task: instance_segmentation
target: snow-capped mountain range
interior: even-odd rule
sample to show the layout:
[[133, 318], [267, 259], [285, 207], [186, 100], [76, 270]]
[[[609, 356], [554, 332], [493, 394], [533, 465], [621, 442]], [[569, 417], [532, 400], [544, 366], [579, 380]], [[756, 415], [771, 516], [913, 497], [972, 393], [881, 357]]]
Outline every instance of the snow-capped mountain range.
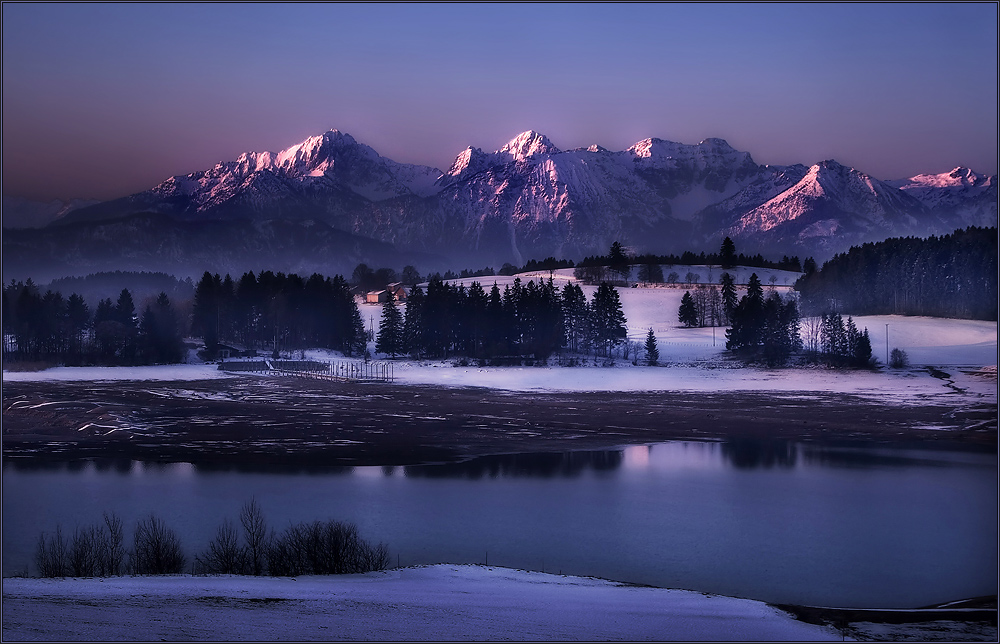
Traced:
[[495, 265], [551, 256], [576, 259], [604, 252], [617, 239], [637, 252], [660, 253], [716, 249], [724, 236], [732, 236], [740, 252], [813, 256], [820, 261], [855, 244], [901, 235], [943, 234], [968, 225], [997, 226], [997, 178], [959, 167], [948, 173], [885, 182], [831, 160], [808, 166], [758, 166], [749, 153], [735, 150], [724, 139], [707, 139], [693, 146], [649, 137], [617, 153], [597, 145], [563, 151], [540, 133], [526, 130], [492, 153], [471, 147], [459, 153], [448, 170], [398, 163], [335, 129], [278, 152], [249, 152], [207, 170], [170, 178], [147, 191], [71, 211], [52, 226], [85, 226], [138, 213], [153, 213], [180, 222], [281, 220], [294, 227], [318, 223], [356, 238], [391, 244], [403, 252], [422, 252], [445, 257], [460, 266]]

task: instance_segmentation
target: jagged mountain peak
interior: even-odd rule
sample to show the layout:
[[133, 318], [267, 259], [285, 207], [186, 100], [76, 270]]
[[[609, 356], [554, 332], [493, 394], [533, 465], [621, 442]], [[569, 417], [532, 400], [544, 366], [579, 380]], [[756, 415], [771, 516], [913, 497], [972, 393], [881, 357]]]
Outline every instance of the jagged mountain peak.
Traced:
[[484, 152], [479, 148], [469, 146], [458, 154], [449, 169], [438, 178], [436, 185], [446, 185], [469, 177], [488, 167], [488, 159], [492, 156]]
[[941, 175], [923, 175], [905, 180], [913, 189], [876, 179], [831, 159], [808, 166], [758, 166], [747, 153], [735, 149], [722, 138], [707, 138], [693, 145], [651, 137], [617, 152], [595, 145], [561, 152], [545, 135], [531, 129], [519, 134], [494, 153], [470, 146], [458, 154], [447, 171], [395, 162], [335, 128], [276, 152], [251, 152], [211, 169], [173, 178], [148, 191], [70, 213], [65, 221], [95, 221], [145, 211], [186, 220], [250, 219], [317, 220], [344, 231], [422, 252], [461, 253], [498, 262], [521, 261], [530, 256], [583, 256], [603, 251], [616, 239], [653, 252], [672, 252], [729, 233], [738, 244], [756, 244], [759, 252], [774, 247], [808, 254], [838, 250], [840, 242], [867, 240], [869, 236], [924, 231], [918, 219], [939, 233], [955, 222], [996, 222], [996, 177], [983, 177], [961, 166]]
[[736, 151], [725, 139], [711, 137], [705, 139], [698, 144], [700, 147], [704, 147], [720, 151]]
[[949, 172], [937, 174], [921, 174], [891, 183], [903, 188], [917, 187], [934, 188], [953, 188], [977, 187], [995, 184], [995, 177], [977, 173], [968, 168], [960, 166]]
[[521, 161], [540, 154], [556, 154], [561, 152], [546, 136], [532, 130], [527, 130], [514, 137], [499, 150], [496, 154], [509, 156], [516, 161]]
[[736, 165], [756, 166], [749, 153], [739, 151], [731, 147], [723, 138], [708, 138], [695, 145], [679, 143], [654, 137], [639, 141], [625, 150], [637, 159], [654, 167], [672, 164], [676, 160], [693, 163], [702, 169], [708, 165], [722, 161], [727, 164]]
[[865, 173], [831, 159], [813, 165], [809, 167], [805, 175], [790, 192], [794, 194], [807, 195], [838, 194], [848, 191], [858, 194], [874, 194], [890, 188]]

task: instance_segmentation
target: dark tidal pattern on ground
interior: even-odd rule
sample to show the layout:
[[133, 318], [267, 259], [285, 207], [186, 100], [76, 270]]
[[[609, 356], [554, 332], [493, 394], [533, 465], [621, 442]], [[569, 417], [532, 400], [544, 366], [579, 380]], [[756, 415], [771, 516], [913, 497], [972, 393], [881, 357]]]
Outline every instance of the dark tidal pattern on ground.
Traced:
[[295, 378], [242, 377], [188, 382], [10, 382], [3, 385], [3, 456], [21, 459], [133, 458], [138, 460], [335, 465], [401, 465], [454, 462], [485, 455], [606, 449], [675, 439], [694, 440], [763, 439], [948, 444], [990, 450], [997, 446], [997, 408], [989, 405], [956, 407], [945, 403], [908, 405], [886, 404], [858, 395], [810, 392], [613, 392], [523, 393], [474, 388], [447, 388], [377, 383], [326, 382]]

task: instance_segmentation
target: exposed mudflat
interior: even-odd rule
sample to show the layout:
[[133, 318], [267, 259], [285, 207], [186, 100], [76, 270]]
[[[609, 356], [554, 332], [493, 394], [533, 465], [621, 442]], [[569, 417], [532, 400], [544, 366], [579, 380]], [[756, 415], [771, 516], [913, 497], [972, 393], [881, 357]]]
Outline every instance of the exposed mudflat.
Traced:
[[869, 396], [822, 392], [691, 391], [525, 393], [482, 388], [331, 382], [294, 378], [248, 376], [209, 380], [160, 382], [138, 381], [79, 381], [5, 382], [3, 388], [3, 452], [5, 457], [67, 459], [97, 457], [125, 457], [143, 460], [204, 462], [219, 461], [361, 465], [398, 465], [459, 461], [477, 456], [526, 452], [590, 450], [676, 439], [694, 440], [765, 438], [824, 441], [945, 442], [993, 450], [997, 444], [997, 412], [996, 405], [963, 401], [919, 404], [883, 404]]

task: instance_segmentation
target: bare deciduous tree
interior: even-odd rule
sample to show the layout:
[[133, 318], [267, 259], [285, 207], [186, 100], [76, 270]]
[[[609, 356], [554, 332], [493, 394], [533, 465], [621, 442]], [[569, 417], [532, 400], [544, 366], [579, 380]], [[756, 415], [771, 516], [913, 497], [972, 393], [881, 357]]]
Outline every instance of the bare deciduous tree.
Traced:
[[68, 554], [69, 548], [61, 530], [61, 526], [57, 524], [55, 532], [51, 537], [47, 538], [44, 532], [39, 536], [35, 557], [35, 563], [41, 577], [64, 577], [68, 575], [70, 570]]
[[76, 577], [86, 577], [95, 576], [99, 567], [100, 555], [99, 550], [102, 540], [101, 530], [96, 526], [91, 526], [86, 528], [79, 528], [74, 531], [69, 553], [69, 562], [71, 574]]
[[125, 554], [122, 519], [115, 514], [105, 512], [104, 516], [105, 530], [102, 541], [99, 575], [113, 576], [122, 574]]
[[265, 571], [265, 566], [267, 530], [266, 522], [261, 509], [253, 497], [242, 507], [240, 515], [240, 521], [244, 530], [247, 572], [253, 575], [262, 575]]
[[133, 574], [175, 574], [183, 571], [185, 560], [177, 534], [152, 513], [148, 518], [139, 521], [136, 526], [134, 537], [134, 547], [130, 554], [130, 568]]
[[811, 356], [815, 357], [820, 352], [823, 323], [822, 318], [817, 316], [805, 318], [802, 322], [802, 327], [804, 343], [804, 348]]
[[232, 521], [228, 517], [218, 529], [215, 538], [210, 542], [208, 550], [195, 558], [201, 571], [214, 574], [242, 574], [246, 568], [246, 549], [240, 546], [238, 533]]

